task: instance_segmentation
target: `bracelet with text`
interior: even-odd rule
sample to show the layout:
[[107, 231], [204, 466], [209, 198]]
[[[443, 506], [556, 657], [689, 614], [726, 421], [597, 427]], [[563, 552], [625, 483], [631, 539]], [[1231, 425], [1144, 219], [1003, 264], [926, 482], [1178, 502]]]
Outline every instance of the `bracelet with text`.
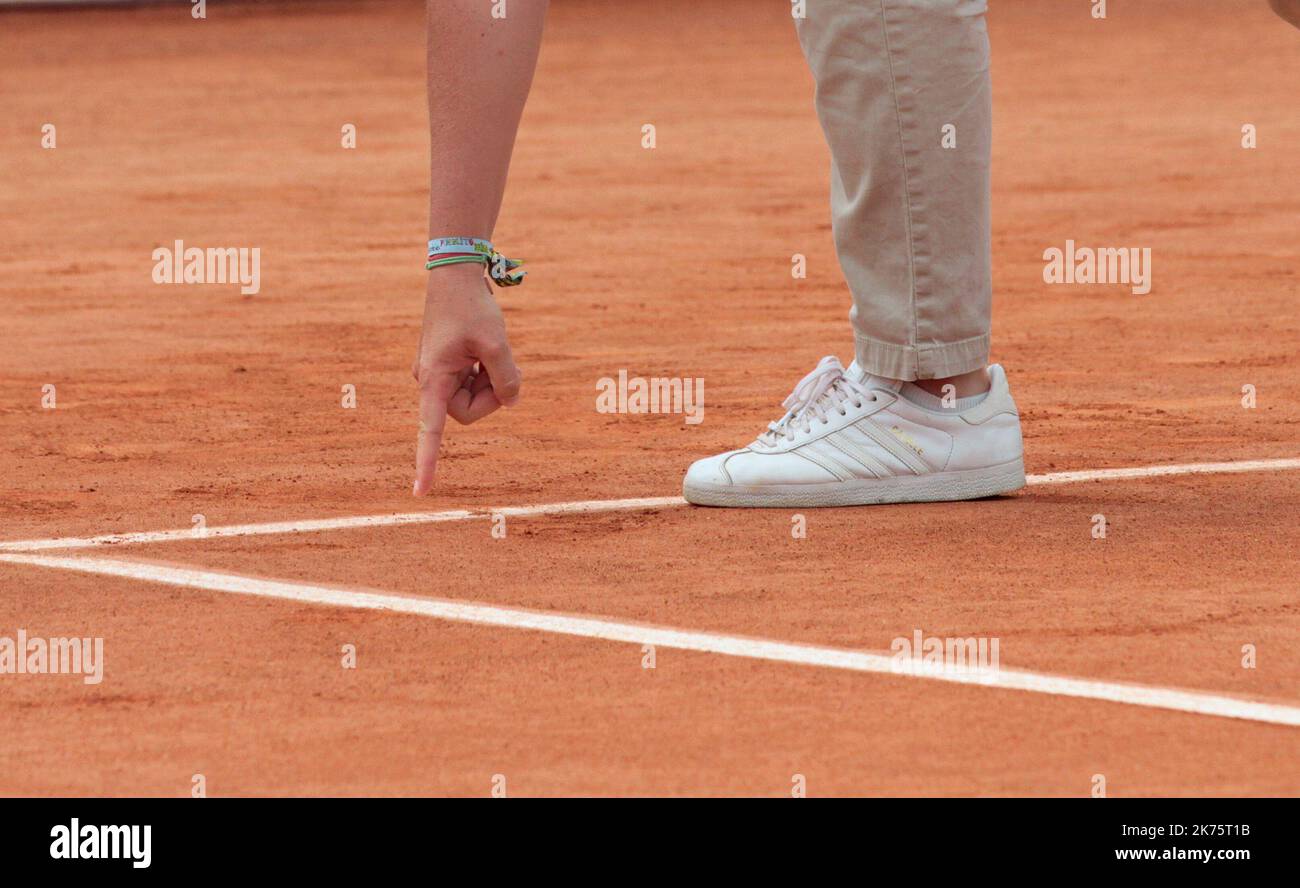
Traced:
[[491, 242], [485, 239], [468, 237], [444, 237], [429, 240], [428, 247], [426, 270], [448, 265], [467, 263], [478, 263], [484, 265], [490, 279], [502, 287], [515, 286], [522, 283], [526, 272], [518, 270], [524, 261], [509, 259], [496, 250]]

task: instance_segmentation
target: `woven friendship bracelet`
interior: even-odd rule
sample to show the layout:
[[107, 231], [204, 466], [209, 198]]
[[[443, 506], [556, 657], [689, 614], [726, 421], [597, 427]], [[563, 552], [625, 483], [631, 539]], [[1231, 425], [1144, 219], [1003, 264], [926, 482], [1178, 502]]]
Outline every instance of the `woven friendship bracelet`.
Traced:
[[478, 263], [485, 266], [488, 276], [497, 284], [504, 287], [515, 286], [522, 283], [526, 272], [518, 270], [524, 261], [509, 259], [496, 250], [491, 242], [482, 238], [460, 237], [446, 237], [429, 240], [428, 247], [426, 271], [441, 266], [464, 263]]

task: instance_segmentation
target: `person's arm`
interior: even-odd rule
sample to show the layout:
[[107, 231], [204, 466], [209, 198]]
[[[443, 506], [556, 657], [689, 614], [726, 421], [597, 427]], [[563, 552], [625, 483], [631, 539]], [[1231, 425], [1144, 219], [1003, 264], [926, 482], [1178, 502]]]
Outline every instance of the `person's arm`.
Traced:
[[1300, 29], [1300, 0], [1269, 0], [1270, 6], [1278, 15], [1291, 24]]
[[[511, 0], [505, 18], [492, 18], [493, 4], [477, 0], [428, 0], [428, 88], [431, 149], [430, 238], [458, 236], [491, 239], [501, 203], [517, 128], [535, 69], [547, 0]], [[412, 372], [419, 384], [420, 414], [414, 493], [421, 496], [431, 488], [446, 416], [467, 424], [518, 400], [521, 376], [513, 360], [501, 314], [479, 264], [459, 264], [429, 269], [422, 333]]]

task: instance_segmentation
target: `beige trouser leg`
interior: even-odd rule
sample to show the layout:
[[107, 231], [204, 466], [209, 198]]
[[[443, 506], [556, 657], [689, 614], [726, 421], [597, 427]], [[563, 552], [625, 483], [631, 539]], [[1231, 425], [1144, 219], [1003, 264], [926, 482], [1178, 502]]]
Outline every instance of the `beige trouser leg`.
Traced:
[[832, 154], [832, 214], [837, 253], [855, 302], [851, 314], [858, 362], [871, 373], [895, 379], [941, 378], [979, 369], [987, 363], [991, 305], [989, 164], [991, 132], [991, 97], [985, 0], [806, 0], [805, 18], [796, 18], [800, 42], [816, 81], [816, 109]]

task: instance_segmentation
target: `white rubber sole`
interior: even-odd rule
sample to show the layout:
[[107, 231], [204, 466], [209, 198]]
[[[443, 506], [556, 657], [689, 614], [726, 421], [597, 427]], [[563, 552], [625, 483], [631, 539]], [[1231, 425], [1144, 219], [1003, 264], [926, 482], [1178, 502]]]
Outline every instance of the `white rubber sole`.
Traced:
[[683, 483], [683, 496], [689, 503], [706, 506], [763, 508], [778, 507], [825, 507], [919, 502], [957, 501], [984, 498], [1013, 492], [1025, 486], [1023, 458], [977, 469], [878, 479], [860, 479], [809, 484], [743, 485], [726, 485], [699, 483]]

